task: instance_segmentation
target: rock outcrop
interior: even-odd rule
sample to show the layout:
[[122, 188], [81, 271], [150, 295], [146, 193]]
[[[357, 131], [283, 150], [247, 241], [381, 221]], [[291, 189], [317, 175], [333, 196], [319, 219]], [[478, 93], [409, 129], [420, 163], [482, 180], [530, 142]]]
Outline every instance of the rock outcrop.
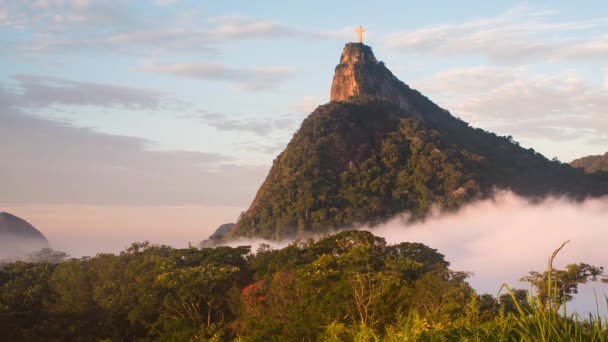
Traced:
[[608, 152], [603, 155], [593, 155], [580, 158], [572, 161], [570, 165], [576, 168], [580, 168], [584, 169], [586, 173], [608, 172]]
[[363, 94], [373, 95], [377, 92], [375, 88], [378, 81], [376, 75], [373, 75], [370, 69], [379, 67], [379, 64], [374, 55], [370, 47], [360, 43], [348, 43], [345, 47], [340, 59], [340, 63], [336, 68], [331, 88], [330, 101], [345, 101], [353, 96]]
[[[330, 101], [346, 101], [354, 96], [361, 95], [368, 95], [378, 97], [407, 110], [411, 108], [405, 90], [409, 88], [395, 77], [390, 70], [386, 68], [383, 62], [378, 62], [373, 53], [371, 47], [360, 43], [350, 43], [345, 46], [340, 59], [340, 64], [336, 67], [331, 89]], [[423, 119], [420, 115], [419, 119]]]

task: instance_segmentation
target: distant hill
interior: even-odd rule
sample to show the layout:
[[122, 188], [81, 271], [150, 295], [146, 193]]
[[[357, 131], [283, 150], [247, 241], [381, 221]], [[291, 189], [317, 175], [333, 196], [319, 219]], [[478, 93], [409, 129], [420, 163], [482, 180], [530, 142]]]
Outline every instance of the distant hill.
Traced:
[[604, 172], [608, 172], [608, 152], [603, 155], [593, 155], [584, 157], [574, 160], [570, 164], [571, 166], [577, 168], [582, 168], [587, 173]]
[[36, 251], [48, 247], [48, 241], [40, 231], [24, 220], [11, 214], [4, 212], [0, 212], [0, 259], [19, 257], [23, 256], [28, 253]]
[[331, 102], [319, 107], [307, 117], [286, 148], [274, 161], [271, 169], [250, 207], [241, 217], [230, 233], [231, 237], [243, 236], [276, 239], [330, 231], [337, 228], [355, 227], [362, 224], [376, 224], [404, 211], [411, 213], [413, 219], [423, 218], [434, 205], [447, 211], [455, 209], [464, 203], [491, 195], [495, 189], [510, 189], [521, 195], [532, 197], [561, 194], [577, 198], [608, 193], [608, 177], [586, 175], [583, 171], [546, 158], [533, 150], [523, 148], [509, 137], [503, 137], [468, 125], [399, 80], [382, 63], [377, 61], [370, 47], [359, 43], [349, 43], [345, 47], [335, 73], [331, 91]]
[[199, 247], [203, 248], [216, 246], [222, 242], [228, 236], [235, 225], [235, 223], [227, 223], [219, 226], [208, 238], [209, 239], [204, 240], [199, 243]]

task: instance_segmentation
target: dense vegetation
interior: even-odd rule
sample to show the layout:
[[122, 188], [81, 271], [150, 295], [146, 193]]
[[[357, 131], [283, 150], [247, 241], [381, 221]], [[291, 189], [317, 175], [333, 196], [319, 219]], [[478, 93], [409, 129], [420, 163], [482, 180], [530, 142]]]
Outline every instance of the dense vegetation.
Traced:
[[495, 188], [507, 188], [525, 196], [544, 196], [550, 194], [567, 194], [578, 198], [608, 193], [608, 175], [585, 175], [583, 171], [557, 161], [550, 161], [533, 150], [522, 148], [509, 137], [503, 137], [478, 129], [472, 128], [462, 121], [456, 119], [417, 92], [403, 86], [417, 111], [435, 114], [426, 116], [427, 121], [415, 119], [411, 112], [374, 97], [360, 96], [344, 102], [333, 102], [319, 107], [306, 119], [285, 150], [276, 158], [269, 174], [248, 211], [243, 214], [232, 232], [232, 236], [246, 236], [276, 239], [288, 236], [301, 236], [309, 232], [318, 233], [365, 223], [376, 223], [403, 211], [411, 213], [413, 219], [421, 218], [434, 206], [449, 210], [457, 208], [464, 202], [491, 194]]
[[66, 255], [46, 250], [35, 257], [37, 262], [17, 262], [3, 265], [0, 271], [0, 336], [7, 341], [212, 341], [239, 339], [243, 341], [302, 340], [366, 341], [370, 340], [421, 341], [464, 340], [472, 341], [505, 340], [517, 341], [578, 339], [599, 341], [608, 339], [608, 331], [599, 319], [583, 321], [558, 315], [558, 309], [576, 290], [576, 286], [601, 274], [603, 269], [584, 264], [569, 265], [566, 271], [555, 270], [551, 275], [530, 272], [530, 283], [541, 290], [549, 277], [565, 295], [556, 297], [545, 290], [536, 302], [524, 290], [514, 290], [497, 298], [487, 294], [479, 295], [466, 283], [467, 273], [450, 270], [444, 256], [433, 249], [418, 243], [387, 245], [383, 239], [363, 231], [347, 231], [316, 241], [296, 242], [279, 251], [263, 246], [253, 255], [248, 247], [203, 249], [181, 249], [136, 243], [119, 255], [100, 254], [95, 257], [61, 261]]
[[570, 165], [576, 168], [580, 168], [584, 169], [586, 173], [604, 172], [608, 172], [608, 152], [603, 155], [596, 155], [583, 157], [575, 160], [570, 163]]

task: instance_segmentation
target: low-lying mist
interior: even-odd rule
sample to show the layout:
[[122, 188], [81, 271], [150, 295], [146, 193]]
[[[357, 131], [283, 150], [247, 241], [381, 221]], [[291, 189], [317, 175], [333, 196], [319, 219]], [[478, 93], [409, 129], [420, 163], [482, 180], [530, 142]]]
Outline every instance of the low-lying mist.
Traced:
[[[562, 198], [550, 198], [535, 204], [510, 192], [501, 192], [493, 199], [470, 204], [454, 214], [435, 214], [423, 222], [404, 227], [403, 218], [397, 218], [383, 225], [370, 229], [374, 234], [384, 237], [389, 244], [404, 241], [421, 242], [441, 252], [451, 264], [451, 269], [474, 272], [469, 282], [475, 289], [496, 295], [503, 282], [516, 287], [530, 289], [518, 280], [532, 270], [545, 271], [550, 254], [566, 240], [572, 241], [558, 254], [553, 267], [561, 268], [570, 263], [584, 262], [597, 266], [608, 267], [608, 255], [605, 250], [608, 245], [608, 198], [591, 199], [578, 203]], [[595, 290], [598, 296], [601, 311], [605, 311], [605, 296], [608, 292], [608, 284], [591, 283], [581, 287], [581, 292], [570, 307], [580, 312], [595, 311]]]
[[[546, 268], [549, 255], [566, 240], [572, 241], [557, 256], [554, 266], [560, 268], [567, 264], [583, 262], [608, 268], [608, 255], [605, 251], [608, 245], [608, 198], [592, 199], [581, 202], [573, 202], [564, 198], [549, 198], [539, 203], [533, 203], [510, 192], [500, 192], [492, 199], [469, 204], [457, 212], [448, 214], [434, 213], [422, 223], [406, 224], [406, 217], [397, 217], [385, 224], [366, 229], [384, 238], [391, 244], [405, 241], [420, 242], [438, 250], [451, 264], [453, 270], [473, 272], [470, 281], [471, 285], [480, 291], [496, 295], [502, 284], [506, 283], [513, 287], [530, 289], [518, 280], [532, 270], [543, 272]], [[148, 231], [141, 229], [125, 230], [121, 233], [108, 234], [101, 231], [76, 232], [72, 231], [56, 232], [49, 237], [53, 249], [67, 252], [73, 257], [88, 255], [93, 256], [99, 252], [118, 252], [125, 249], [131, 242], [149, 240], [154, 243], [165, 244], [180, 248], [186, 247], [189, 240], [194, 245], [208, 236], [211, 232], [198, 231], [188, 232], [188, 236], [178, 229], [172, 229]], [[595, 311], [594, 289], [598, 296], [601, 311], [605, 311], [604, 295], [608, 293], [608, 284], [591, 283], [581, 287], [581, 292], [570, 307], [580, 312]], [[261, 243], [268, 243], [274, 248], [282, 248], [292, 241], [271, 242], [262, 240], [239, 240], [230, 242], [230, 246], [251, 245], [254, 252]], [[196, 241], [192, 241], [192, 236], [203, 235]]]
[[[531, 270], [546, 271], [549, 255], [566, 240], [571, 240], [558, 255], [553, 266], [562, 269], [566, 264], [583, 262], [608, 268], [608, 198], [592, 199], [581, 202], [573, 202], [565, 198], [549, 198], [539, 203], [535, 203], [509, 192], [499, 192], [494, 198], [470, 204], [455, 213], [443, 214], [436, 212], [423, 222], [407, 224], [407, 216], [401, 216], [381, 225], [365, 229], [393, 244], [405, 241], [420, 242], [438, 250], [451, 264], [452, 270], [473, 272], [468, 282], [480, 292], [496, 295], [504, 282], [512, 287], [530, 289], [527, 284], [518, 281]], [[608, 285], [597, 282], [581, 286], [575, 301], [567, 305], [580, 313], [595, 312], [595, 290], [599, 302], [600, 312], [605, 313], [606, 307], [604, 298], [608, 291]], [[289, 242], [266, 242], [262, 240], [239, 240], [228, 245], [252, 245], [254, 250], [262, 242], [268, 243], [275, 248], [281, 248]]]
[[7, 261], [27, 259], [28, 255], [33, 252], [38, 251], [49, 246], [45, 240], [34, 239], [20, 238], [6, 234], [0, 234], [0, 261]]

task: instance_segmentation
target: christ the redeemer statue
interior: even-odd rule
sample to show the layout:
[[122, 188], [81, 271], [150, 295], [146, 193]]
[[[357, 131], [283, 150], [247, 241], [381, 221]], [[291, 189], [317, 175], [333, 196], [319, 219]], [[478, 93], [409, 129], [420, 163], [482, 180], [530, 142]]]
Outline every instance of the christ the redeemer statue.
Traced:
[[360, 43], [362, 43], [362, 39], [363, 33], [364, 32], [368, 30], [364, 28], [360, 26], [354, 30], [357, 34], [359, 44]]

